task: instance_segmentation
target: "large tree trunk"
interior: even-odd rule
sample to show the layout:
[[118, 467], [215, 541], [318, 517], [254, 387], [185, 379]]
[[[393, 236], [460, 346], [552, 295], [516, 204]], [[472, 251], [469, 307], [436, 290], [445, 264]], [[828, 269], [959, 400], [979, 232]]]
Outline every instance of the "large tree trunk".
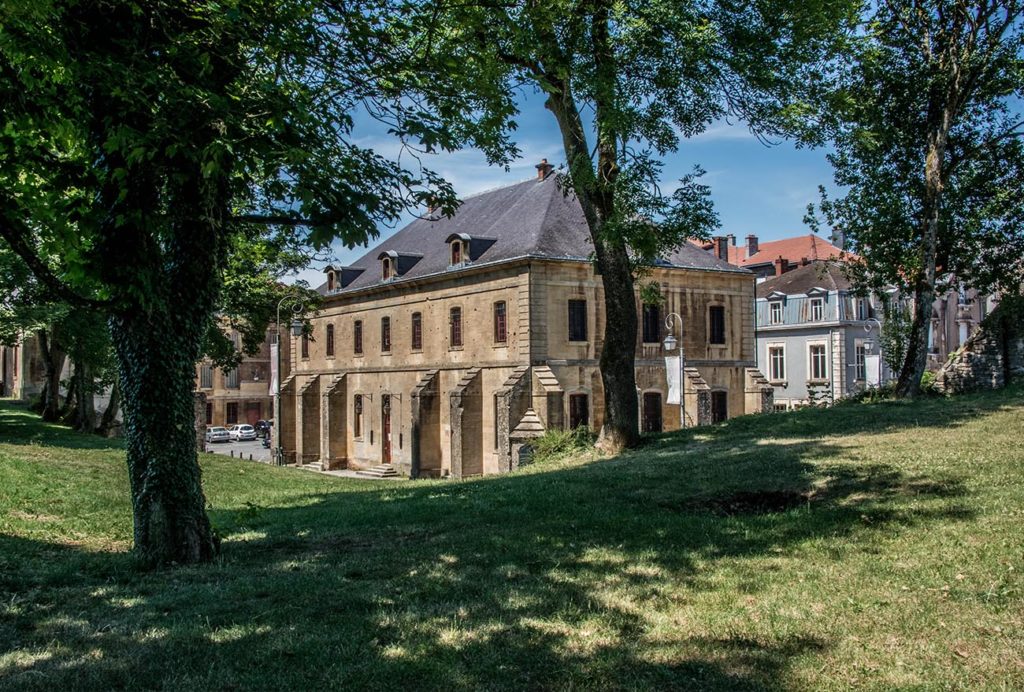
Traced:
[[[612, 452], [637, 445], [640, 439], [635, 371], [637, 317], [632, 268], [626, 244], [620, 239], [608, 237], [603, 226], [615, 213], [614, 184], [617, 173], [617, 143], [613, 128], [605, 121], [608, 117], [606, 99], [612, 98], [614, 67], [608, 41], [608, 7], [602, 4], [591, 24], [593, 45], [602, 80], [606, 83], [604, 97], [596, 99], [598, 135], [598, 159], [595, 167], [588, 145], [581, 115], [568, 81], [553, 73], [546, 74], [548, 97], [545, 105], [554, 115], [559, 127], [574, 189], [583, 211], [593, 244], [604, 291], [605, 327], [600, 362], [604, 399], [604, 419], [600, 437], [601, 446]], [[540, 43], [549, 53], [542, 62], [556, 65], [568, 63], [560, 51], [554, 31], [538, 15], [535, 19]]]
[[76, 428], [81, 431], [91, 433], [95, 432], [96, 423], [95, 400], [95, 383], [91, 368], [85, 362], [75, 363], [75, 371], [78, 378], [77, 403], [78, 414]]
[[109, 401], [96, 431], [100, 436], [109, 436], [111, 430], [116, 423], [118, 413], [120, 409], [120, 378], [116, 376], [111, 387]]
[[198, 317], [190, 319], [183, 311], [176, 314], [153, 315], [150, 320], [140, 315], [121, 316], [110, 320], [116, 349], [123, 400], [124, 426], [133, 509], [135, 550], [145, 563], [152, 565], [205, 562], [215, 557], [217, 547], [206, 512], [197, 457], [194, 415], [194, 366], [198, 349]]
[[922, 233], [920, 260], [914, 287], [915, 299], [913, 318], [907, 352], [896, 386], [897, 395], [903, 397], [917, 397], [921, 392], [921, 380], [927, 365], [928, 350], [927, 345], [936, 287], [936, 258], [941, 219], [942, 199], [944, 184], [944, 171], [943, 167], [948, 141], [948, 135], [953, 119], [952, 103], [956, 100], [955, 94], [945, 91], [941, 105], [936, 107], [937, 98], [933, 96], [931, 110], [936, 114], [930, 119], [934, 124], [929, 132], [925, 160], [924, 193], [922, 207]]
[[44, 421], [55, 422], [60, 420], [60, 378], [66, 356], [56, 343], [56, 327], [53, 327], [49, 333], [46, 329], [39, 330], [38, 336], [43, 357], [46, 382], [43, 390], [42, 417]]

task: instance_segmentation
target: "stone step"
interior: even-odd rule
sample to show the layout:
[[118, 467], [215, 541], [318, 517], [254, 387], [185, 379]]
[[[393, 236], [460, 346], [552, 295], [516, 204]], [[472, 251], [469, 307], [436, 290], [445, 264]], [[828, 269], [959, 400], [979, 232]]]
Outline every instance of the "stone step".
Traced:
[[392, 465], [388, 464], [382, 464], [366, 469], [358, 470], [356, 475], [375, 478], [385, 478], [396, 477], [399, 475]]

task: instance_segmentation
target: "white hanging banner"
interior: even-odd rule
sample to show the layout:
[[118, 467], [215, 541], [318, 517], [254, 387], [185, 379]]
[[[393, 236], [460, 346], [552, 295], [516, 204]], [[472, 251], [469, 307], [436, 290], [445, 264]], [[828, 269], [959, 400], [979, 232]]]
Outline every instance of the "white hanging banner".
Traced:
[[269, 386], [269, 393], [272, 397], [278, 393], [278, 344], [273, 343], [270, 350], [271, 368], [271, 374]]
[[665, 357], [666, 376], [668, 387], [668, 392], [666, 402], [668, 404], [674, 404], [678, 405], [680, 402], [680, 383], [679, 360], [679, 356]]
[[880, 377], [880, 356], [876, 354], [870, 354], [864, 356], [865, 376], [867, 386], [874, 387], [879, 386], [881, 382]]

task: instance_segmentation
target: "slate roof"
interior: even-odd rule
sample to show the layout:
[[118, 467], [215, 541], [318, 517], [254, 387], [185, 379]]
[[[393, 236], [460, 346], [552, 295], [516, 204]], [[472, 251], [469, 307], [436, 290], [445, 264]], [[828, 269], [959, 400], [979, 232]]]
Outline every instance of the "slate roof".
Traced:
[[[466, 234], [474, 238], [486, 239], [485, 248], [466, 268], [499, 263], [525, 258], [589, 261], [593, 248], [582, 210], [574, 194], [563, 189], [557, 175], [549, 175], [544, 180], [532, 179], [465, 198], [455, 215], [450, 218], [438, 215], [417, 219], [369, 251], [345, 270], [364, 270], [344, 288], [334, 291], [332, 295], [363, 289], [382, 283], [379, 257], [383, 253], [394, 252], [400, 255], [423, 255], [389, 284], [441, 273], [453, 273], [463, 268], [449, 268], [450, 250], [447, 240], [454, 234]], [[748, 273], [689, 243], [684, 244], [657, 265], [702, 270]], [[326, 294], [325, 282], [318, 290]]]
[[758, 284], [756, 288], [756, 295], [758, 299], [764, 299], [776, 291], [788, 295], [806, 295], [809, 289], [819, 287], [831, 291], [849, 291], [853, 286], [844, 273], [844, 266], [840, 263], [828, 261], [818, 261], [796, 268], [776, 277], [772, 277]]

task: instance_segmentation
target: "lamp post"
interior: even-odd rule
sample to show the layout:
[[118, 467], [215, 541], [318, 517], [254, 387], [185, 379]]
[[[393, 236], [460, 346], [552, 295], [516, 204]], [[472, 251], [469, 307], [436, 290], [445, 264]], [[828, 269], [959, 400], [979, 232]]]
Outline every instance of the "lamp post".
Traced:
[[[679, 354], [679, 368], [678, 375], [680, 422], [680, 429], [685, 428], [685, 396], [684, 375], [683, 318], [677, 313], [670, 313], [666, 316], [665, 323], [668, 333], [663, 342], [663, 346], [666, 352], [674, 351], [678, 344]], [[678, 321], [679, 331], [679, 341], [673, 336], [673, 320]]]
[[292, 313], [291, 328], [291, 335], [295, 337], [301, 336], [304, 324], [300, 316], [303, 312], [304, 305], [301, 299], [294, 296], [286, 296], [278, 302], [276, 315], [275, 330], [277, 342], [276, 359], [276, 380], [275, 384], [273, 433], [274, 463], [279, 466], [284, 466], [284, 452], [281, 440], [281, 404], [282, 364], [281, 311], [286, 304]]
[[[879, 386], [881, 385], [882, 375], [882, 366], [881, 331], [882, 326], [880, 321], [875, 318], [867, 318], [863, 327], [865, 331], [870, 334], [873, 328], [877, 328], [879, 333], [879, 363], [878, 368]], [[874, 341], [869, 337], [863, 341], [864, 350], [866, 354], [870, 354], [874, 349]]]

